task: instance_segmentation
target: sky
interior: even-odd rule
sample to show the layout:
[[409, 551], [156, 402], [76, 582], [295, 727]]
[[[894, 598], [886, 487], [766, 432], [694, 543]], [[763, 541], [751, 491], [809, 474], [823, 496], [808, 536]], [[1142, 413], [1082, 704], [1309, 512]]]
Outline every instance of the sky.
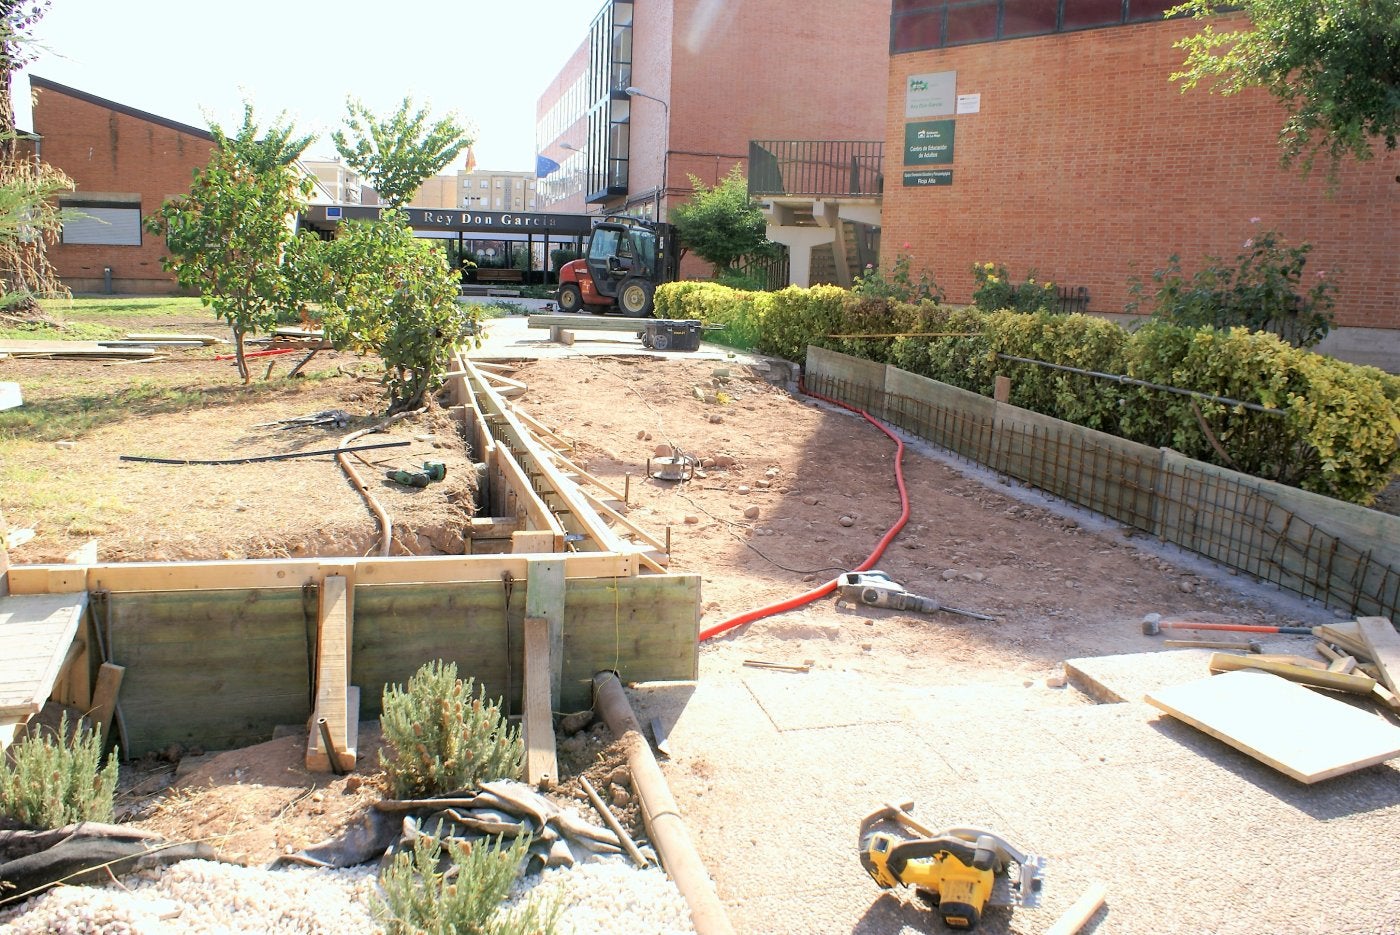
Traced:
[[[52, 8], [32, 31], [41, 49], [25, 72], [143, 111], [194, 126], [207, 127], [211, 118], [230, 130], [241, 124], [243, 100], [252, 100], [261, 126], [285, 110], [301, 133], [318, 133], [306, 156], [331, 159], [336, 154], [328, 133], [343, 124], [347, 94], [361, 99], [377, 116], [392, 113], [406, 94], [438, 116], [454, 111], [477, 131], [474, 151], [479, 169], [534, 170], [534, 117], [538, 96], [582, 42], [603, 0], [395, 0], [389, 3], [352, 0], [53, 0]], [[27, 76], [17, 76], [14, 84], [17, 124], [31, 129]], [[460, 168], [461, 156], [446, 171]]]

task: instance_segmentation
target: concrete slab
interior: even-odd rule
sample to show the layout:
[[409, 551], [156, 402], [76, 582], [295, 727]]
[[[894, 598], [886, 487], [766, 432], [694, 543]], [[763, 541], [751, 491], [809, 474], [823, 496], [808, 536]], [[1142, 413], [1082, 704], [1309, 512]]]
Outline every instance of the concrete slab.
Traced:
[[1213, 651], [1205, 649], [1182, 649], [1148, 653], [1138, 653], [1073, 659], [1064, 661], [1064, 671], [1070, 683], [1097, 701], [1110, 704], [1128, 701], [1141, 701], [1146, 694], [1154, 690], [1196, 680], [1209, 674], [1209, 660]]

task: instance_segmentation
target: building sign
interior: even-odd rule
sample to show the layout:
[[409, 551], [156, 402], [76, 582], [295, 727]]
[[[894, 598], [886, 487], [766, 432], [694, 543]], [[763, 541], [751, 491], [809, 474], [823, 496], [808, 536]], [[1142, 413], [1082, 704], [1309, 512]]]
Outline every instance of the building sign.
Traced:
[[954, 119], [909, 123], [905, 125], [905, 141], [904, 166], [914, 166], [948, 164], [953, 163], [954, 141]]
[[905, 170], [903, 174], [903, 187], [952, 186], [953, 170]]
[[957, 96], [956, 109], [956, 114], [971, 114], [980, 112], [980, 93], [976, 94], [965, 94]]
[[[597, 218], [589, 215], [512, 212], [498, 212], [452, 209], [408, 208], [402, 209], [411, 228], [418, 231], [447, 231], [480, 234], [520, 235], [535, 234], [548, 236], [571, 237], [589, 234]], [[319, 223], [334, 224], [342, 220], [378, 220], [386, 209], [382, 206], [347, 205], [343, 206], [311, 206], [305, 217], [314, 225]]]
[[956, 91], [956, 71], [910, 75], [906, 80], [906, 99], [905, 118], [915, 118], [953, 115], [955, 111]]

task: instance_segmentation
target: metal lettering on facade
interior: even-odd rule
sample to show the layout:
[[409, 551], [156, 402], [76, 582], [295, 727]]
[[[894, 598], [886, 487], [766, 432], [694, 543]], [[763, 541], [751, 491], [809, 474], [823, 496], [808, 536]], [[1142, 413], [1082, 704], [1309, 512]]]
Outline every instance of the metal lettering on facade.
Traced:
[[441, 226], [451, 228], [473, 228], [486, 227], [552, 229], [560, 228], [564, 216], [557, 215], [502, 212], [480, 212], [425, 209], [408, 209], [409, 224], [415, 227]]

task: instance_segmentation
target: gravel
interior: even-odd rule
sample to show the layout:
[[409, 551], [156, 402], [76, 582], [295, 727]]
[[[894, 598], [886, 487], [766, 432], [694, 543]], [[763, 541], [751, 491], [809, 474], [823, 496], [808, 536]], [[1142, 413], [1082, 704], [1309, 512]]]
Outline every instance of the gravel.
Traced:
[[[7, 935], [228, 935], [339, 935], [382, 931], [370, 914], [371, 898], [380, 893], [375, 869], [369, 867], [335, 870], [296, 868], [275, 871], [194, 860], [126, 877], [120, 885], [61, 887], [0, 914], [0, 933]], [[523, 879], [515, 886], [513, 901], [530, 894], [559, 899], [565, 908], [559, 919], [558, 935], [633, 935], [639, 931], [664, 935], [694, 932], [684, 901], [661, 869], [635, 870], [621, 858], [602, 856], [568, 869], [557, 869]]]

